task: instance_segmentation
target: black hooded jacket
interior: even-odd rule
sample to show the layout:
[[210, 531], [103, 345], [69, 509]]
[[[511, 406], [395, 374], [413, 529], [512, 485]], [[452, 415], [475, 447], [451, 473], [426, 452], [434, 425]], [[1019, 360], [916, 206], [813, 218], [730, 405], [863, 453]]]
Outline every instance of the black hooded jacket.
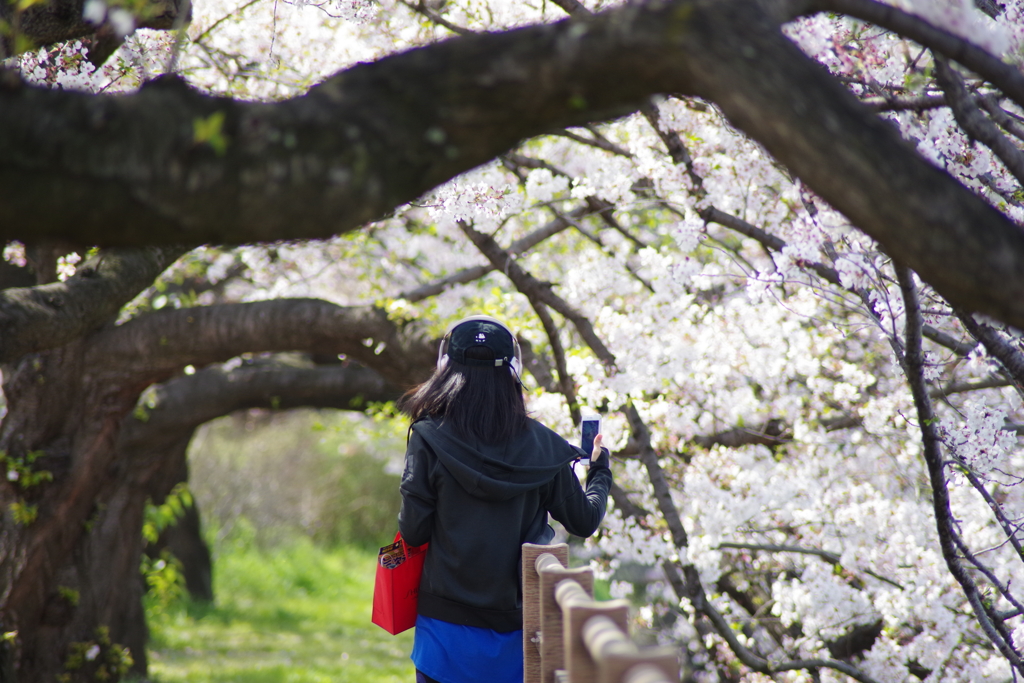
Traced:
[[449, 427], [430, 417], [413, 423], [407, 449], [405, 469], [400, 487], [403, 499], [398, 528], [407, 543], [415, 546], [430, 542], [421, 579], [418, 610], [421, 615], [453, 623], [507, 632], [522, 629], [522, 605], [519, 567], [522, 543], [549, 543], [554, 534], [546, 522], [548, 513], [574, 535], [588, 537], [597, 529], [604, 515], [612, 475], [607, 467], [593, 467], [588, 474], [585, 492], [569, 464], [584, 453], [554, 432], [532, 419], [523, 433], [509, 442], [496, 444], [471, 443], [456, 436]]

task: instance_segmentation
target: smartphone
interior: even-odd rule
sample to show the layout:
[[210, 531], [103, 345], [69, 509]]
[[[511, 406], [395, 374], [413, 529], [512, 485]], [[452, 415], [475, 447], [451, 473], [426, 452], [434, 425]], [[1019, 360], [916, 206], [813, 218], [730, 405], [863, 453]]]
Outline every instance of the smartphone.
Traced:
[[589, 460], [593, 450], [595, 437], [600, 433], [600, 417], [597, 415], [584, 415], [581, 421], [581, 448], [586, 454], [585, 458], [580, 459], [583, 464], [589, 465]]

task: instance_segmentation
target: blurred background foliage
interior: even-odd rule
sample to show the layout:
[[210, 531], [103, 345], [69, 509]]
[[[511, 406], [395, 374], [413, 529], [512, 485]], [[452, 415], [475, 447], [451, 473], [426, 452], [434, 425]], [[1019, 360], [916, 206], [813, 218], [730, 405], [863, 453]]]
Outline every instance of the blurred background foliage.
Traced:
[[[398, 486], [404, 454], [406, 421], [394, 418], [393, 406], [382, 405], [365, 414], [307, 410], [240, 412], [209, 423], [198, 431], [189, 449], [190, 491], [203, 519], [203, 534], [213, 554], [214, 602], [193, 602], [184, 590], [166, 584], [178, 575], [174, 564], [151, 563], [146, 609], [150, 635], [150, 680], [154, 683], [388, 683], [411, 680], [415, 674], [410, 659], [412, 631], [393, 637], [370, 622], [377, 548], [394, 538], [400, 501]], [[153, 582], [151, 574], [167, 581]]]
[[189, 449], [190, 486], [215, 552], [223, 540], [239, 534], [264, 550], [272, 549], [303, 536], [326, 548], [352, 544], [368, 550], [388, 543], [395, 532], [400, 501], [398, 487], [405, 448], [405, 421], [392, 419], [392, 406], [384, 405], [368, 415], [330, 411], [243, 411], [208, 423], [199, 429]]

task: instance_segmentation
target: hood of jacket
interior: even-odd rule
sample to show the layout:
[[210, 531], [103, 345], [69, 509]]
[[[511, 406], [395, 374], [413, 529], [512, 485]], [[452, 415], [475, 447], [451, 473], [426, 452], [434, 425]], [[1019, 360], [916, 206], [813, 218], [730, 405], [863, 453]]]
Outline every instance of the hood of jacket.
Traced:
[[527, 429], [515, 439], [503, 443], [491, 444], [465, 440], [454, 433], [452, 429], [434, 418], [425, 418], [414, 423], [411, 428], [424, 439], [448, 471], [467, 492], [475, 497], [505, 500], [542, 485], [552, 479], [561, 468], [583, 454], [582, 450], [570, 444], [559, 435], [534, 420], [529, 420]]

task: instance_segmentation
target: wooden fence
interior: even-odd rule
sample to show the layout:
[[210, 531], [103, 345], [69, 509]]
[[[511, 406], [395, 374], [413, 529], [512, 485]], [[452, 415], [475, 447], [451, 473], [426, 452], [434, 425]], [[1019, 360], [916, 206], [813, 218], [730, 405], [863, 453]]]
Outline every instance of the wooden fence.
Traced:
[[679, 683], [679, 659], [675, 649], [663, 647], [640, 649], [628, 637], [628, 602], [624, 600], [593, 601], [593, 572], [588, 568], [568, 569], [568, 545], [543, 545], [523, 544], [522, 556], [524, 641], [524, 683]]

